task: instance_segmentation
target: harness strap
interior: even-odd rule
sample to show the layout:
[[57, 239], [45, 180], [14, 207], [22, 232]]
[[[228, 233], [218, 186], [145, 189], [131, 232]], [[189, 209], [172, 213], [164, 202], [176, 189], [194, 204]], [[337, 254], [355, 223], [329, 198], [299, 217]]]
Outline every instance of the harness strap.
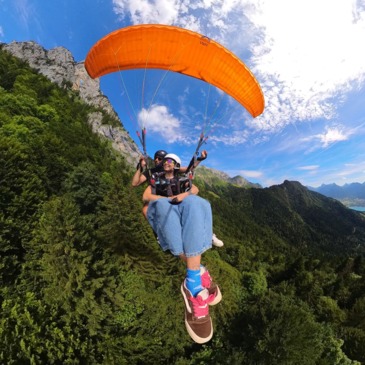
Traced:
[[169, 197], [185, 192], [190, 190], [192, 186], [192, 182], [190, 177], [186, 175], [180, 177], [176, 176], [172, 179], [163, 179], [164, 173], [162, 172], [153, 174], [150, 180], [151, 189], [153, 194], [161, 195], [165, 196], [165, 193]]

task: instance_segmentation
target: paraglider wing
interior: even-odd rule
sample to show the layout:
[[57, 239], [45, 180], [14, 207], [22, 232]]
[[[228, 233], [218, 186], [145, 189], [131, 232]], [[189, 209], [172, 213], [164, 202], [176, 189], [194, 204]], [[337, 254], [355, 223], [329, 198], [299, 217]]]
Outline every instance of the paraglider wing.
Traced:
[[244, 63], [231, 52], [213, 40], [194, 32], [173, 26], [161, 25], [136, 25], [120, 29], [105, 36], [92, 47], [85, 60], [85, 67], [90, 77], [95, 78], [113, 72], [130, 69], [144, 68], [153, 68], [169, 70], [200, 79], [217, 87], [237, 100], [254, 117], [260, 115], [264, 108], [264, 97], [258, 82]]

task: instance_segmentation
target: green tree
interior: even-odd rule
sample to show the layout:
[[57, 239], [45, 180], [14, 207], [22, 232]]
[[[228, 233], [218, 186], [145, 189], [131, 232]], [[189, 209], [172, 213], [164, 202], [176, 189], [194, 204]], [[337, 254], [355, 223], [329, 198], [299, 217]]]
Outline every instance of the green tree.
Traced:
[[95, 165], [87, 161], [81, 163], [73, 168], [73, 169], [67, 176], [63, 184], [63, 190], [72, 196], [72, 198], [78, 205], [82, 214], [94, 213], [99, 203], [103, 198], [103, 196], [106, 192], [107, 187], [102, 184], [100, 173]]
[[266, 277], [262, 269], [258, 272], [247, 272], [243, 273], [243, 284], [247, 291], [250, 296], [255, 297], [262, 296], [267, 290], [268, 285], [266, 279]]
[[233, 333], [241, 339], [237, 343], [241, 348], [245, 349], [245, 353], [251, 358], [250, 363], [290, 365], [295, 365], [314, 364], [319, 360], [324, 349], [324, 331], [322, 326], [316, 322], [314, 317], [311, 313], [307, 306], [303, 304], [299, 305], [292, 300], [284, 296], [269, 292], [255, 303], [248, 306], [244, 316], [238, 319], [237, 330]]

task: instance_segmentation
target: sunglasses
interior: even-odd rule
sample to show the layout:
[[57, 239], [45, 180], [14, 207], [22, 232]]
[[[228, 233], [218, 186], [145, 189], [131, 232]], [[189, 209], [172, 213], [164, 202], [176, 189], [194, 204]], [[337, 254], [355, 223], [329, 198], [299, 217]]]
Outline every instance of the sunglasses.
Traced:
[[161, 161], [164, 159], [161, 157], [155, 157], [155, 160]]
[[166, 163], [175, 165], [176, 163], [177, 162], [172, 159], [165, 159], [163, 162], [164, 165]]

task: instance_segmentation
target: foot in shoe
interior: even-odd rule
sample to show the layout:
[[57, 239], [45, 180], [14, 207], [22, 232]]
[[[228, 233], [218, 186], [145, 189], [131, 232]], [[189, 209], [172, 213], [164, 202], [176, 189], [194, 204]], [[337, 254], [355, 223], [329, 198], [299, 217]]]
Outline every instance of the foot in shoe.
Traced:
[[213, 295], [209, 294], [208, 289], [204, 289], [198, 293], [196, 297], [193, 297], [189, 290], [186, 288], [185, 279], [181, 286], [181, 291], [184, 299], [185, 307], [185, 324], [188, 332], [191, 338], [197, 343], [202, 344], [208, 342], [212, 338], [213, 334], [213, 327], [211, 318], [209, 314], [209, 303], [213, 301], [214, 299]]
[[211, 302], [207, 303], [210, 305], [214, 305], [218, 304], [221, 300], [222, 299], [222, 295], [220, 290], [217, 284], [213, 282], [208, 270], [203, 266], [201, 268], [201, 279], [203, 288], [204, 288], [208, 289], [209, 293], [210, 294], [214, 296], [214, 298]]
[[224, 244], [222, 240], [218, 239], [216, 235], [214, 234], [213, 233], [212, 240], [212, 244], [217, 247], [222, 247]]

